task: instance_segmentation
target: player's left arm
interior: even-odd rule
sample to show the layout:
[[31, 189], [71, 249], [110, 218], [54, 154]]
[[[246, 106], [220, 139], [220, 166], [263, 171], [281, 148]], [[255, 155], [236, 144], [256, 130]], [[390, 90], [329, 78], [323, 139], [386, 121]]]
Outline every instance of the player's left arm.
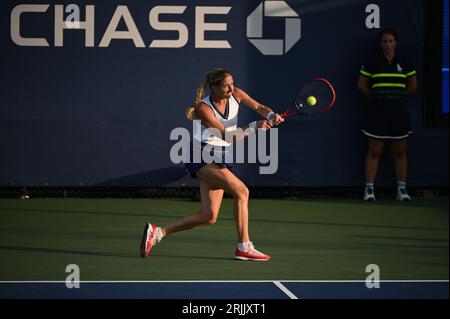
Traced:
[[[234, 91], [234, 96], [240, 104], [241, 102], [265, 118], [272, 121], [274, 124], [278, 124], [284, 121], [282, 117], [271, 109], [271, 108], [260, 103], [255, 100], [243, 90], [236, 87]], [[268, 117], [270, 113], [274, 113], [269, 118]]]
[[417, 89], [417, 77], [416, 73], [417, 73], [413, 65], [409, 59], [405, 58], [405, 68], [404, 72], [406, 76], [406, 92], [404, 92], [408, 95], [415, 93]]
[[417, 89], [417, 77], [418, 76], [415, 75], [407, 77], [406, 86], [406, 94], [409, 95], [415, 93]]

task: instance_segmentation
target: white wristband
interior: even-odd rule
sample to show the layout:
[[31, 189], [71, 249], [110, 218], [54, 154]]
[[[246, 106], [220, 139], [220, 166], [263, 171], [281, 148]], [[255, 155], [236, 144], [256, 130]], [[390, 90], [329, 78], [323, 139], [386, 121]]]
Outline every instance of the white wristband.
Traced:
[[271, 120], [275, 117], [275, 114], [272, 110], [266, 117], [266, 119], [270, 121]]
[[257, 123], [258, 122], [254, 121], [250, 123], [249, 123], [248, 127], [255, 130], [256, 132], [257, 128]]

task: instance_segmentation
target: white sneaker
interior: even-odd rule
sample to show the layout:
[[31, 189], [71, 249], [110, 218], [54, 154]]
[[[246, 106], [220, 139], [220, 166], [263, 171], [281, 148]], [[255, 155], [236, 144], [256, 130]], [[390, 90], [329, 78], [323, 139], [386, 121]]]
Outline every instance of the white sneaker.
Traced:
[[376, 201], [376, 199], [374, 193], [374, 189], [369, 187], [365, 189], [363, 199], [365, 201]]
[[397, 192], [396, 200], [401, 201], [410, 201], [411, 199], [411, 198], [408, 194], [405, 188], [399, 188]]
[[161, 231], [157, 225], [155, 224], [147, 223], [144, 229], [143, 237], [141, 243], [140, 249], [140, 253], [143, 258], [147, 257], [149, 253], [153, 246], [160, 242], [162, 238], [161, 235]]
[[235, 253], [235, 259], [249, 261], [267, 261], [271, 259], [271, 256], [265, 254], [255, 249], [254, 245], [250, 242], [246, 250], [247, 251], [242, 251], [238, 248], [236, 248]]

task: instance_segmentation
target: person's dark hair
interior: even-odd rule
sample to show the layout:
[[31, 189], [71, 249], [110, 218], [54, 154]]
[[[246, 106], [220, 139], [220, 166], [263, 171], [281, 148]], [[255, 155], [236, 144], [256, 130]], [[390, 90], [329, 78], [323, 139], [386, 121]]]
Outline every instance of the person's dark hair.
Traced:
[[392, 35], [395, 39], [396, 43], [398, 40], [397, 33], [395, 29], [391, 28], [383, 28], [379, 33], [379, 38], [380, 42], [383, 36], [383, 35], [388, 34]]
[[195, 107], [200, 101], [202, 99], [207, 88], [211, 88], [212, 85], [218, 85], [224, 80], [226, 76], [231, 75], [231, 72], [225, 69], [215, 69], [206, 73], [200, 85], [197, 89], [195, 99], [193, 106], [186, 107], [185, 114], [187, 118], [192, 120], [195, 109]]

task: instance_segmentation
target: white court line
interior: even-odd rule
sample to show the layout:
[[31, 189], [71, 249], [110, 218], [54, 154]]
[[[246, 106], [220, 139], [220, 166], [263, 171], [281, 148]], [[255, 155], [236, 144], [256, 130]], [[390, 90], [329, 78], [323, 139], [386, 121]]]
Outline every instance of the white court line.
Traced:
[[290, 299], [298, 299], [298, 297], [296, 296], [288, 289], [278, 281], [273, 281], [274, 284], [288, 296], [289, 296]]
[[[298, 283], [358, 283], [356, 282], [365, 283], [367, 280], [116, 280], [108, 281], [84, 280], [86, 281], [81, 280], [80, 283], [271, 283], [275, 282]], [[449, 283], [449, 280], [379, 280], [380, 283], [445, 283]], [[0, 281], [0, 285], [2, 283], [66, 283], [66, 280], [54, 280], [56, 281], [48, 280], [37, 280], [35, 281]]]

